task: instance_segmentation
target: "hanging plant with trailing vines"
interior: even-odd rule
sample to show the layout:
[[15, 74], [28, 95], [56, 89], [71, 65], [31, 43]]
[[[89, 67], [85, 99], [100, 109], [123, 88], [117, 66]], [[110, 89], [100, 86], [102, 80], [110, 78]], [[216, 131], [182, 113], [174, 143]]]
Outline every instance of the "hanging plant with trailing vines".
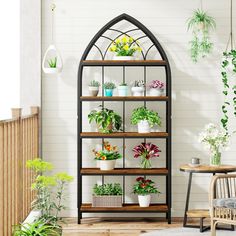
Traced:
[[231, 103], [230, 102], [228, 97], [231, 91], [234, 95], [232, 100], [234, 112], [234, 116], [236, 117], [236, 84], [235, 77], [234, 80], [234, 84], [232, 84], [230, 89], [229, 77], [234, 78], [236, 75], [236, 50], [232, 49], [228, 53], [227, 51], [223, 53], [222, 69], [221, 73], [223, 85], [224, 86], [223, 93], [225, 98], [222, 107], [223, 116], [221, 120], [222, 125], [224, 129], [228, 132], [228, 119], [229, 121], [228, 109]]
[[194, 11], [193, 16], [189, 18], [187, 22], [188, 26], [188, 30], [192, 29], [193, 39], [189, 42], [191, 46], [190, 50], [192, 61], [196, 63], [199, 59], [200, 57], [204, 57], [211, 52], [213, 48], [213, 44], [210, 40], [210, 35], [209, 37], [210, 30], [214, 30], [216, 28], [216, 24], [214, 18], [210, 16], [204, 11], [202, 9], [198, 9]]

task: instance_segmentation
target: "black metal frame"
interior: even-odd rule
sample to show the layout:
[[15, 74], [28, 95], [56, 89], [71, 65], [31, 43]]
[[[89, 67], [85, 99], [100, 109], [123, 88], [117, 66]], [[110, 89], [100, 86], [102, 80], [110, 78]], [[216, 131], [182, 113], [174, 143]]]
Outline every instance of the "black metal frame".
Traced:
[[[146, 81], [146, 71], [149, 66], [162, 66], [165, 68], [166, 78], [166, 93], [167, 99], [162, 101], [166, 102], [166, 132], [168, 133], [168, 137], [163, 137], [163, 139], [166, 139], [166, 167], [168, 170], [168, 174], [166, 174], [166, 203], [168, 210], [166, 213], [166, 218], [169, 224], [171, 223], [171, 71], [169, 62], [165, 52], [161, 45], [156, 38], [144, 25], [134, 18], [126, 14], [122, 14], [109, 22], [95, 35], [85, 50], [83, 54], [79, 65], [78, 74], [78, 91], [77, 98], [78, 102], [77, 106], [77, 133], [78, 137], [77, 142], [77, 155], [78, 177], [78, 200], [77, 204], [78, 208], [78, 223], [81, 223], [82, 215], [81, 207], [82, 203], [82, 176], [81, 172], [82, 166], [82, 138], [92, 138], [90, 137], [81, 137], [82, 127], [82, 105], [85, 100], [81, 98], [82, 94], [82, 86], [83, 70], [84, 66], [98, 66], [102, 67], [102, 82], [104, 82], [104, 66], [119, 66], [123, 67], [123, 81], [125, 81], [125, 66], [140, 66], [144, 67], [144, 78]], [[142, 63], [142, 61], [128, 63], [120, 62], [116, 63], [108, 62], [106, 63], [105, 59], [107, 51], [103, 54], [101, 49], [96, 45], [97, 40], [102, 37], [102, 38], [107, 39], [112, 43], [115, 39], [123, 35], [127, 35], [134, 30], [140, 30], [145, 35], [140, 38], [148, 38], [151, 42], [151, 46], [147, 50], [145, 56], [142, 52], [143, 59], [145, 63]], [[100, 64], [92, 62], [86, 63], [87, 56], [93, 47], [97, 48], [101, 56], [103, 63]], [[128, 22], [132, 24], [137, 28], [124, 32], [112, 28], [113, 26], [122, 20], [126, 20]], [[146, 61], [148, 53], [155, 47], [163, 60], [159, 62], [155, 61]], [[112, 39], [103, 35], [108, 30], [115, 31], [121, 34], [114, 39]], [[124, 99], [120, 101], [123, 103], [123, 118], [125, 115], [125, 111], [124, 109], [126, 100]], [[126, 138], [138, 138], [136, 137], [121, 137], [124, 143]], [[123, 175], [123, 184], [125, 187], [125, 175]], [[144, 212], [146, 211], [140, 208], [140, 212]], [[161, 100], [158, 98], [154, 101], [157, 102]], [[106, 100], [101, 102], [103, 106]], [[125, 161], [122, 166], [125, 168]], [[104, 174], [101, 179], [104, 181]], [[145, 105], [148, 100], [144, 100]], [[162, 138], [158, 136], [154, 138]], [[137, 39], [134, 39], [137, 44]], [[154, 211], [157, 212], [162, 212], [160, 211]], [[105, 212], [110, 212], [109, 210]]]

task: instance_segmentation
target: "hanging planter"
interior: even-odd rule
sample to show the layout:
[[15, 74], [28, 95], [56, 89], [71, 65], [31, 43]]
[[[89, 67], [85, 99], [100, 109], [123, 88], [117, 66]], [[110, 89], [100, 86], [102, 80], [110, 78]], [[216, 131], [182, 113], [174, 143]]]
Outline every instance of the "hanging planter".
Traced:
[[63, 63], [62, 58], [59, 52], [53, 42], [54, 40], [53, 30], [54, 28], [54, 13], [56, 6], [55, 4], [52, 4], [51, 8], [52, 12], [52, 30], [51, 28], [52, 35], [52, 43], [47, 49], [44, 55], [42, 63], [42, 68], [45, 74], [57, 74], [61, 72], [63, 68]]

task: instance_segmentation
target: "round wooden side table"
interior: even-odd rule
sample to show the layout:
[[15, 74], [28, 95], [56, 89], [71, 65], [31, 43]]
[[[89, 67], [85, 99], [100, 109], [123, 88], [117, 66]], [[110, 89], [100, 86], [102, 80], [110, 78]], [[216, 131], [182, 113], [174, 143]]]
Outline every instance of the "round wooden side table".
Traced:
[[[232, 172], [236, 172], [236, 166], [229, 165], [213, 166], [205, 165], [201, 165], [197, 167], [192, 167], [187, 164], [180, 166], [180, 171], [187, 172], [189, 173], [189, 177], [187, 190], [187, 194], [186, 199], [184, 216], [183, 227], [198, 228], [200, 228], [200, 232], [204, 232], [206, 230], [210, 228], [210, 226], [204, 226], [202, 221], [206, 218], [210, 217], [209, 210], [207, 209], [199, 209], [189, 210], [189, 204], [192, 181], [192, 178], [193, 174], [202, 173], [212, 174], [214, 175], [220, 173], [226, 174]], [[187, 223], [188, 217], [200, 218], [200, 224], [199, 226], [195, 225], [191, 225]]]

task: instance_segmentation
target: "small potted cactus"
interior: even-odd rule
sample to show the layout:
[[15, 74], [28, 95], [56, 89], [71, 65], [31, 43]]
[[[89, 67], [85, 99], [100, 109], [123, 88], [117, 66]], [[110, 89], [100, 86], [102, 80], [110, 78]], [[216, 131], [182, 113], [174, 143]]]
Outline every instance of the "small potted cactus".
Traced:
[[113, 95], [113, 91], [116, 87], [114, 83], [112, 82], [107, 82], [103, 84], [104, 91], [104, 95], [110, 97], [114, 96]]
[[144, 81], [142, 80], [136, 80], [134, 83], [134, 85], [131, 89], [133, 96], [142, 96], [144, 95], [145, 85]]
[[89, 90], [90, 96], [97, 96], [99, 92], [100, 83], [98, 81], [94, 80], [92, 80], [89, 85]]
[[149, 85], [149, 95], [152, 96], [162, 96], [164, 91], [164, 86], [165, 86], [163, 82], [159, 80], [153, 80]]
[[128, 96], [128, 87], [127, 83], [121, 83], [118, 87], [118, 92], [119, 96]]

